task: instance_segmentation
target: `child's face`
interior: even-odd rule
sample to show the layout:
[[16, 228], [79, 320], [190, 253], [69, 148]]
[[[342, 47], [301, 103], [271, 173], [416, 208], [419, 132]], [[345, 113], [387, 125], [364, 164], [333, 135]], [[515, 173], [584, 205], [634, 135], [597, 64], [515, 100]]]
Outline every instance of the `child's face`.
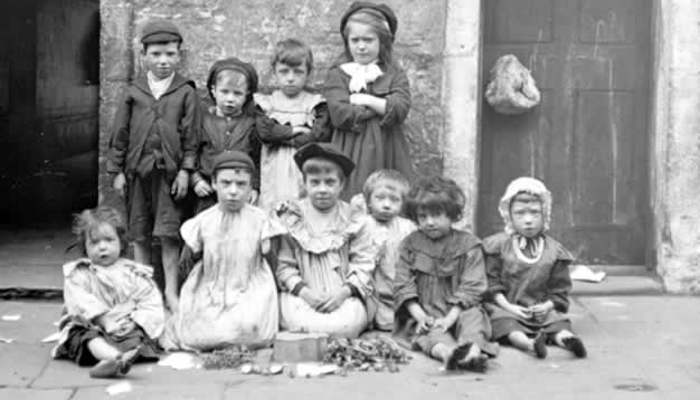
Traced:
[[512, 223], [515, 231], [524, 236], [530, 238], [537, 236], [542, 231], [544, 218], [543, 218], [542, 205], [540, 201], [535, 199], [528, 201], [521, 201], [516, 199], [512, 202], [510, 210]]
[[307, 173], [304, 182], [304, 187], [309, 198], [314, 208], [321, 211], [329, 210], [336, 205], [341, 191], [343, 187], [343, 181], [340, 179], [339, 174], [335, 169], [331, 169], [317, 173]]
[[167, 43], [160, 43], [148, 44], [143, 53], [144, 66], [159, 79], [164, 79], [171, 75], [180, 61], [180, 55], [179, 44], [176, 42], [171, 42]]
[[398, 215], [401, 210], [403, 200], [401, 191], [396, 186], [391, 184], [388, 182], [379, 182], [375, 189], [371, 192], [368, 205], [370, 214], [379, 222], [388, 222]]
[[227, 211], [234, 212], [238, 211], [248, 202], [252, 188], [252, 176], [250, 172], [244, 169], [223, 169], [217, 172], [213, 185], [214, 189], [216, 190], [218, 203]]
[[436, 240], [445, 236], [451, 230], [452, 221], [447, 214], [443, 211], [439, 213], [430, 213], [423, 209], [418, 209], [416, 213], [417, 225], [418, 223], [418, 229], [431, 239]]
[[378, 36], [372, 27], [366, 24], [354, 21], [350, 21], [347, 25], [348, 34], [347, 37], [347, 45], [354, 62], [365, 65], [369, 64], [378, 60], [380, 47], [380, 42]]
[[303, 90], [306, 85], [309, 72], [306, 64], [304, 63], [297, 66], [291, 66], [287, 64], [277, 62], [274, 67], [274, 76], [282, 92], [288, 97], [296, 97]]
[[216, 103], [216, 107], [223, 116], [233, 116], [239, 114], [246, 100], [248, 93], [248, 85], [246, 77], [238, 71], [225, 70], [220, 72], [215, 81], [212, 91]]
[[105, 266], [110, 266], [119, 258], [121, 251], [121, 243], [116, 229], [111, 224], [103, 223], [87, 233], [85, 243], [85, 247], [88, 258], [96, 265]]

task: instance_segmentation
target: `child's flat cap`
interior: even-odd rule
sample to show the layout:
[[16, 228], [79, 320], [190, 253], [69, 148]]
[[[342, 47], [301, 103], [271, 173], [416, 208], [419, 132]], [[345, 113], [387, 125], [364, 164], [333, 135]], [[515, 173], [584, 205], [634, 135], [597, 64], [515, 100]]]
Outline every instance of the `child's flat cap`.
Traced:
[[225, 151], [215, 157], [213, 161], [213, 170], [216, 171], [223, 169], [247, 169], [251, 171], [255, 171], [255, 166], [251, 158], [246, 153], [235, 150], [228, 151]]
[[322, 158], [333, 162], [339, 165], [345, 176], [349, 176], [355, 166], [354, 162], [333, 145], [329, 143], [310, 143], [299, 148], [293, 157], [299, 169], [302, 170], [303, 165], [309, 158]]
[[170, 21], [159, 19], [152, 20], [147, 23], [142, 30], [141, 39], [142, 44], [155, 43], [182, 42], [182, 37], [177, 27]]

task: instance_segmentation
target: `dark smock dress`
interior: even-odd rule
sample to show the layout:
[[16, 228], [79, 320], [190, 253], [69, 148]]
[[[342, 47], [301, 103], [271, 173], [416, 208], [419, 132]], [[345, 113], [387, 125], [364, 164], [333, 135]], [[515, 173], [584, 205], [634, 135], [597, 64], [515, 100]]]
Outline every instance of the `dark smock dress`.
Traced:
[[[481, 306], [482, 296], [487, 288], [481, 244], [475, 236], [467, 232], [453, 230], [439, 240], [432, 240], [420, 231], [413, 232], [402, 242], [399, 252], [394, 285], [395, 324], [394, 335], [400, 343], [429, 354], [432, 348], [438, 344], [457, 346], [471, 342], [478, 344], [482, 351], [492, 356], [498, 353], [498, 345], [490, 342], [491, 330], [488, 317]], [[455, 324], [448, 332], [442, 332], [438, 328], [422, 334], [416, 334], [417, 323], [408, 312], [407, 306], [410, 301], [417, 301], [430, 317], [439, 318], [446, 316], [452, 307], [457, 306], [462, 310]]]
[[571, 289], [571, 281], [568, 268], [573, 260], [572, 256], [559, 242], [544, 234], [544, 246], [541, 257], [533, 263], [528, 263], [518, 257], [514, 248], [516, 241], [512, 236], [505, 233], [498, 233], [483, 240], [490, 297], [501, 292], [510, 303], [527, 307], [550, 300], [554, 303], [554, 309], [541, 321], [519, 318], [491, 302], [485, 304], [490, 315], [494, 339], [501, 339], [514, 331], [521, 331], [533, 336], [539, 332], [556, 333], [564, 329], [571, 330], [571, 323], [565, 314], [568, 310], [569, 304], [568, 295]]
[[[202, 123], [197, 168], [191, 178], [193, 187], [201, 180], [206, 180], [207, 183], [212, 184], [213, 176], [213, 162], [215, 157], [225, 151], [236, 150], [248, 154], [256, 165], [259, 166], [261, 144], [256, 129], [256, 114], [253, 106], [249, 105], [241, 115], [233, 117], [223, 117], [216, 115], [216, 107], [211, 107], [202, 118]], [[206, 197], [198, 198], [195, 212], [198, 213], [216, 204], [216, 194], [212, 194]], [[258, 179], [253, 179], [253, 188], [258, 189]]]
[[328, 71], [323, 94], [326, 99], [333, 129], [331, 142], [352, 159], [356, 167], [350, 176], [341, 195], [342, 200], [349, 201], [353, 194], [362, 192], [362, 187], [367, 177], [373, 172], [379, 169], [396, 169], [410, 179], [413, 175], [408, 148], [403, 125], [411, 105], [411, 98], [408, 78], [403, 70], [396, 66], [379, 64], [384, 74], [368, 85], [366, 93], [386, 99], [386, 111], [383, 116], [364, 106], [353, 105], [349, 103], [350, 93], [349, 88], [350, 77], [337, 64]]

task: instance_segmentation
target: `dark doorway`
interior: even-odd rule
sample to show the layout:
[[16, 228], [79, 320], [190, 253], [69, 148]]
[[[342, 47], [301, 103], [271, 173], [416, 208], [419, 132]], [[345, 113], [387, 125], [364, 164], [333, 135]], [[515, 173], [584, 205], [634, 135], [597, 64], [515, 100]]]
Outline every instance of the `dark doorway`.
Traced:
[[651, 24], [651, 0], [488, 0], [485, 5], [483, 73], [485, 77], [498, 56], [513, 53], [533, 74], [542, 93], [542, 103], [532, 112], [518, 116], [498, 115], [484, 102], [482, 116], [482, 152], [478, 214], [478, 233], [486, 236], [503, 228], [496, 210], [498, 200], [510, 181], [519, 176], [534, 176], [543, 180], [552, 192], [554, 199], [552, 233], [574, 252], [579, 261], [592, 264], [644, 265], [649, 213], [648, 164], [649, 141], [648, 136]]
[[4, 189], [0, 200], [0, 221], [4, 229], [57, 227], [67, 227], [71, 213], [97, 204], [99, 68], [99, 0], [5, 0], [0, 3], [0, 186]]

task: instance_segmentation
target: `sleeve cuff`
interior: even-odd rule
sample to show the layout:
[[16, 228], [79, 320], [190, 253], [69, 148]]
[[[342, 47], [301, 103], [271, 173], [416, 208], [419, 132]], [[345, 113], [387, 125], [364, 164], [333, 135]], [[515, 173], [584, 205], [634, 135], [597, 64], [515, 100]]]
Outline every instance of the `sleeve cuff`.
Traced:
[[299, 296], [299, 294], [303, 288], [307, 286], [303, 281], [299, 281], [297, 284], [296, 283], [292, 289], [291, 289], [290, 293], [295, 296]]

